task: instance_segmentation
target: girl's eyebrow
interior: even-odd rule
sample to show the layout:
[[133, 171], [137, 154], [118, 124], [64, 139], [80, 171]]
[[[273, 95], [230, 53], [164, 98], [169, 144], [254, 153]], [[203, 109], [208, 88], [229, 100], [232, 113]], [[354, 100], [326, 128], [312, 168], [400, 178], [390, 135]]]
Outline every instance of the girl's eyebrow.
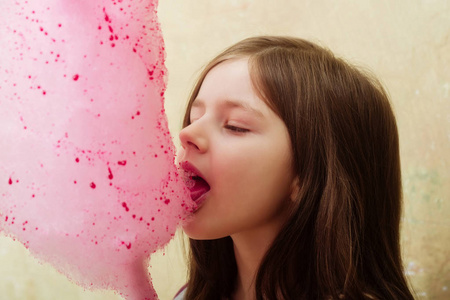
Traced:
[[235, 108], [239, 108], [249, 112], [255, 115], [260, 118], [264, 118], [264, 114], [259, 110], [255, 108], [247, 103], [237, 99], [227, 99], [229, 100], [225, 100], [222, 105], [228, 107]]
[[[247, 103], [243, 101], [236, 99], [229, 99], [225, 100], [220, 103], [220, 107], [229, 108], [239, 108], [244, 110], [253, 114], [259, 118], [264, 118], [264, 114], [259, 110], [253, 107]], [[193, 103], [191, 107], [198, 107], [202, 108], [205, 106], [204, 102], [200, 99], [196, 98]]]

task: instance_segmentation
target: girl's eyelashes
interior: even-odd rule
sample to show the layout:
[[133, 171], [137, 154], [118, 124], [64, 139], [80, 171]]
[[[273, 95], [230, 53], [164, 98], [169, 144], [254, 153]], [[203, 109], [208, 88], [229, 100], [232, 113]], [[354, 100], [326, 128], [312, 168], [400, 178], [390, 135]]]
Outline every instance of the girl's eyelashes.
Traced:
[[244, 133], [249, 132], [250, 130], [243, 128], [231, 125], [225, 125], [225, 128], [228, 130], [233, 131], [231, 132]]
[[[225, 129], [230, 131], [234, 133], [243, 133], [250, 132], [250, 129], [245, 128], [232, 125], [228, 124], [225, 124], [224, 127]], [[189, 118], [189, 125], [197, 121], [199, 118], [198, 116], [194, 116]]]

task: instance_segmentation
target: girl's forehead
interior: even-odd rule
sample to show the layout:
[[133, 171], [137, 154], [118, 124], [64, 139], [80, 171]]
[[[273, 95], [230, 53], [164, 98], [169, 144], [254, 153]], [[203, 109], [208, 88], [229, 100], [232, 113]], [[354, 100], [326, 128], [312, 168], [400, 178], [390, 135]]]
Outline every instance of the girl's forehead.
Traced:
[[264, 111], [269, 109], [266, 103], [259, 96], [256, 92], [249, 71], [247, 58], [240, 58], [238, 59], [230, 59], [219, 64], [210, 70], [206, 75], [201, 85], [198, 93], [192, 104], [192, 107], [203, 107], [214, 104], [218, 104], [230, 107], [238, 107], [258, 113], [254, 110]]

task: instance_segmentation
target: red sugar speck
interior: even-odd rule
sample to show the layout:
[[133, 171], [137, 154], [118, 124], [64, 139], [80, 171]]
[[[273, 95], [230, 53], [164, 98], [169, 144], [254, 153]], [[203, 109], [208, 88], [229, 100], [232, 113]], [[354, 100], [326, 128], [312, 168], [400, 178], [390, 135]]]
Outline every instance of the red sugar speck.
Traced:
[[108, 168], [109, 173], [108, 177], [111, 181], [113, 179], [113, 175], [110, 168]]
[[76, 158], [75, 160], [78, 164], [80, 160], [79, 159], [79, 158]]
[[118, 164], [122, 166], [125, 166], [127, 162], [126, 160], [121, 160], [123, 161], [118, 161]]
[[76, 74], [73, 76], [73, 80], [76, 81], [79, 79], [79, 75], [77, 74]]
[[170, 200], [168, 199], [167, 198], [164, 202], [166, 205], [170, 203]]
[[96, 188], [96, 184], [93, 182], [91, 182], [90, 186], [93, 190], [94, 189]]
[[10, 177], [8, 182], [10, 186], [11, 185], [12, 185], [13, 182], [11, 178]]
[[128, 213], [129, 209], [125, 201], [124, 203], [123, 201], [122, 205]]

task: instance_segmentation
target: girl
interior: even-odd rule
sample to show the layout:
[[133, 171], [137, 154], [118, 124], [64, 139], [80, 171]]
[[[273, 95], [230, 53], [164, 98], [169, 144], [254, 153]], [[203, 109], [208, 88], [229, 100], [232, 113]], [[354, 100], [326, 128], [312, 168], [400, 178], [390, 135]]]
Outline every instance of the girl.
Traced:
[[303, 39], [265, 36], [246, 39], [230, 47], [211, 61], [202, 72], [189, 100], [180, 137], [182, 147], [179, 156], [193, 198], [199, 206], [183, 229], [190, 239], [189, 277], [187, 285], [175, 299], [252, 299], [413, 299], [403, 273], [399, 241], [399, 230], [401, 211], [401, 180], [399, 150], [396, 122], [385, 91], [377, 80], [336, 57], [328, 50]]

